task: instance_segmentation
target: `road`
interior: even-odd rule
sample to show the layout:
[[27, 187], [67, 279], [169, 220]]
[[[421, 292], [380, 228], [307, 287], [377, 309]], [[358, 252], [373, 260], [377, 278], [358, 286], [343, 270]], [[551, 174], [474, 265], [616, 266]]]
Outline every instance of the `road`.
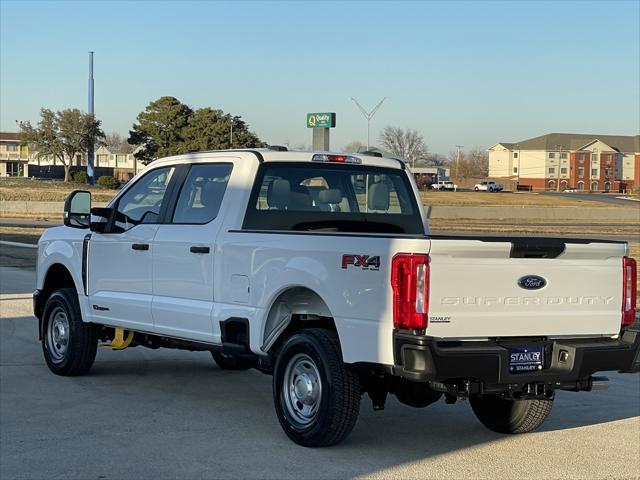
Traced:
[[115, 352], [101, 348], [91, 374], [75, 378], [56, 377], [45, 368], [36, 334], [36, 321], [31, 315], [30, 293], [34, 287], [34, 271], [0, 266], [0, 479], [213, 478], [411, 478], [637, 478], [640, 472], [640, 376], [612, 373], [610, 390], [587, 393], [559, 392], [552, 414], [538, 432], [512, 437], [489, 432], [476, 421], [466, 401], [451, 406], [440, 402], [423, 410], [406, 407], [391, 398], [385, 411], [374, 413], [366, 396], [357, 426], [345, 443], [328, 449], [306, 449], [291, 443], [279, 427], [272, 405], [271, 378], [257, 372], [229, 372], [217, 368], [208, 354], [138, 348]]
[[618, 197], [624, 196], [621, 194], [617, 195], [611, 194], [585, 193], [571, 192], [573, 193], [550, 192], [543, 192], [539, 195], [544, 195], [559, 196], [565, 198], [570, 198], [580, 200], [601, 202], [609, 204], [628, 206], [636, 205], [640, 211], [640, 202], [630, 200], [626, 200]]

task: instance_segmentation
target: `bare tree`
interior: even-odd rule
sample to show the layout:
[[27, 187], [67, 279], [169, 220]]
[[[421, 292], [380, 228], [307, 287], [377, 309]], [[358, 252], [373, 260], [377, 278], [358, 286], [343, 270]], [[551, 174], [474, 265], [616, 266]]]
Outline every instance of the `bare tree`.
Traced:
[[37, 153], [37, 157], [53, 157], [63, 165], [65, 174], [64, 181], [68, 182], [70, 178], [70, 170], [77, 155], [85, 152], [90, 144], [103, 144], [104, 134], [100, 127], [101, 122], [95, 118], [92, 114], [84, 113], [77, 109], [67, 109], [55, 112], [45, 108], [41, 110], [41, 117], [37, 126], [33, 127], [29, 121], [19, 123], [22, 141], [33, 145]]
[[488, 153], [478, 147], [475, 147], [468, 152], [460, 151], [453, 151], [449, 153], [449, 161], [451, 168], [453, 178], [463, 180], [469, 178], [482, 178], [488, 176]]
[[105, 143], [110, 152], [115, 153], [120, 153], [125, 154], [132, 153], [134, 147], [128, 143], [126, 139], [123, 136], [116, 132], [112, 132], [105, 135]]
[[366, 149], [366, 145], [359, 141], [352, 141], [345, 146], [343, 147], [343, 151], [349, 153], [357, 153], [361, 151], [365, 151]]
[[425, 161], [428, 155], [428, 148], [425, 143], [423, 137], [415, 130], [408, 129], [404, 130], [398, 127], [386, 126], [380, 135], [380, 142], [388, 151], [397, 156], [412, 166]]
[[442, 155], [435, 153], [433, 154], [429, 154], [426, 160], [426, 164], [429, 166], [440, 167], [449, 166], [450, 162], [448, 158]]

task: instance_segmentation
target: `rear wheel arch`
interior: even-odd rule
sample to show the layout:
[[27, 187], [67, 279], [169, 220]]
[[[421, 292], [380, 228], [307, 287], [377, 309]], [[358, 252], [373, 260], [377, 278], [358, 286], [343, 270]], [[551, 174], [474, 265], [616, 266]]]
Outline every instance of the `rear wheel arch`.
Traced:
[[323, 328], [334, 331], [338, 334], [333, 315], [325, 301], [316, 292], [309, 288], [301, 286], [292, 286], [280, 292], [272, 302], [267, 314], [262, 336], [262, 351], [274, 350], [280, 345], [294, 332], [304, 328]]

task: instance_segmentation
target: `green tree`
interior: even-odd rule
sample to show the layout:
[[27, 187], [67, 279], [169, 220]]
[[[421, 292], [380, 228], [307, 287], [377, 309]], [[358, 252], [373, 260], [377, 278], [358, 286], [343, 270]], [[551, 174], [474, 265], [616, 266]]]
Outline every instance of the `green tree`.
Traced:
[[105, 136], [100, 126], [102, 121], [96, 119], [92, 114], [84, 113], [77, 109], [67, 109], [54, 112], [49, 109], [42, 108], [40, 113], [41, 117], [36, 127], [32, 126], [30, 121], [19, 123], [22, 141], [32, 145], [38, 158], [47, 157], [52, 157], [59, 161], [64, 167], [64, 182], [71, 181], [70, 171], [77, 154], [82, 154], [87, 150], [90, 144], [98, 145], [103, 144]]
[[174, 97], [164, 96], [150, 103], [137, 117], [137, 124], [133, 125], [128, 141], [129, 145], [138, 145], [142, 147], [135, 155], [136, 157], [148, 163], [156, 158], [188, 152], [184, 140], [185, 130], [193, 111]]
[[267, 146], [248, 127], [241, 117], [228, 114], [221, 110], [208, 107], [199, 109], [194, 111], [173, 97], [162, 97], [147, 106], [146, 110], [137, 116], [138, 122], [130, 132], [129, 143], [143, 146], [136, 156], [148, 162], [160, 157], [194, 151], [236, 148], [249, 148]]
[[246, 123], [238, 116], [227, 115], [221, 110], [207, 107], [196, 110], [189, 120], [188, 126], [185, 130], [185, 135], [184, 139], [189, 151], [195, 151], [237, 148], [253, 148], [267, 146], [254, 133], [250, 131]]

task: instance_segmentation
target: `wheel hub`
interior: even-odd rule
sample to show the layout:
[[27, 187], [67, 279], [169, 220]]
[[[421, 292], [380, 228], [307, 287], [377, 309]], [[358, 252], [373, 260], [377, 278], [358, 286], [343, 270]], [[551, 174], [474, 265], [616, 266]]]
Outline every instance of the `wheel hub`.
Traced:
[[68, 349], [70, 332], [69, 321], [66, 313], [62, 308], [58, 307], [51, 312], [47, 330], [47, 344], [51, 359], [55, 363], [60, 363], [64, 358]]
[[313, 421], [318, 413], [321, 401], [322, 385], [319, 370], [314, 361], [307, 354], [297, 354], [290, 359], [285, 371], [283, 382], [284, 403], [288, 414], [295, 422], [302, 426], [307, 425]]

